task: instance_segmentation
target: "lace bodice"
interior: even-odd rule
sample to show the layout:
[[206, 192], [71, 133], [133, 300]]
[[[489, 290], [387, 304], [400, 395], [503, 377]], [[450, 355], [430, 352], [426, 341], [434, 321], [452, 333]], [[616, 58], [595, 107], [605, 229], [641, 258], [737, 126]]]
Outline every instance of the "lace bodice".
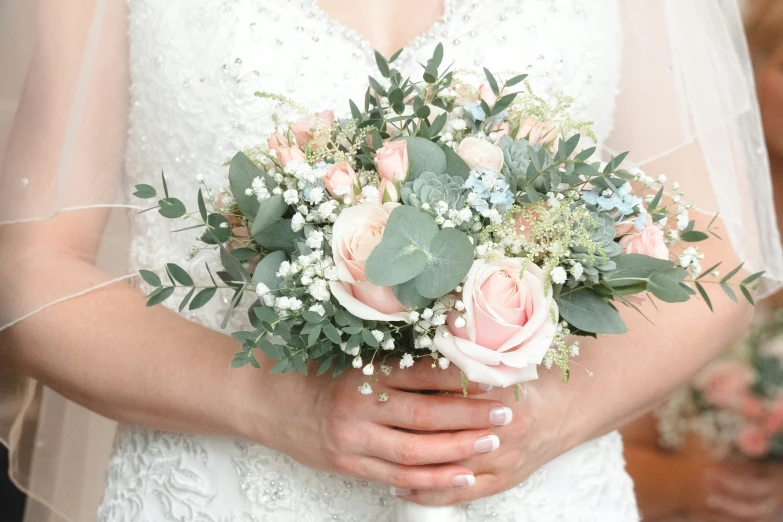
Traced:
[[[163, 169], [171, 194], [185, 201], [194, 201], [199, 173], [213, 186], [225, 184], [225, 161], [238, 150], [255, 145], [274, 130], [274, 115], [287, 116], [279, 107], [253, 96], [256, 90], [281, 93], [314, 110], [334, 108], [338, 116], [349, 114], [346, 98], [362, 100], [366, 76], [376, 70], [371, 48], [365, 40], [327, 16], [314, 0], [129, 0], [131, 88], [132, 101], [127, 149], [127, 184], [148, 183]], [[393, 521], [393, 502], [385, 488], [310, 470], [282, 454], [245, 441], [170, 434], [120, 426], [99, 518], [103, 522], [169, 520], [211, 522], [366, 520]], [[594, 121], [599, 140], [610, 132], [619, 73], [619, 18], [617, 0], [446, 0], [444, 17], [405, 49], [398, 63], [402, 71], [412, 73], [440, 41], [457, 68], [528, 72], [538, 93], [560, 92], [575, 97], [574, 117]], [[469, 520], [537, 521], [637, 521], [632, 484], [625, 472], [619, 435], [612, 434], [577, 448], [536, 472], [528, 481], [504, 494], [468, 505]], [[131, 267], [155, 268], [174, 260], [205, 279], [203, 254], [191, 260], [185, 257], [194, 236], [186, 232], [171, 236], [172, 222], [146, 212], [133, 223]], [[217, 329], [226, 303], [216, 300], [188, 317]]]

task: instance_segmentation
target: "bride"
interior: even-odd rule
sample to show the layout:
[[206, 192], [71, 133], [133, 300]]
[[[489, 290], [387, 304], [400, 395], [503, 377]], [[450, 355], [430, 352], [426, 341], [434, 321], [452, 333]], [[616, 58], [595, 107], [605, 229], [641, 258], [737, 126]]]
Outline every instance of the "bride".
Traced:
[[[618, 427], [650, 408], [742, 331], [751, 310], [713, 291], [714, 314], [700, 301], [657, 309], [649, 299], [640, 307], [649, 319], [623, 311], [630, 334], [585, 341], [579, 361], [591, 372], [575, 372], [567, 386], [551, 371], [525, 386], [518, 402], [512, 390], [468, 388], [472, 396], [417, 394], [419, 390], [461, 391], [459, 372], [432, 372], [425, 364], [381, 378], [377, 391], [393, 391], [392, 400], [381, 404], [356, 393], [359, 377], [305, 378], [228, 367], [236, 342], [219, 331], [222, 302], [188, 313], [144, 307], [142, 282], [129, 276], [180, 257], [192, 240], [188, 232], [172, 234], [169, 221], [138, 213], [126, 201], [135, 183], [147, 183], [164, 170], [170, 188], [186, 201], [194, 200], [198, 175], [220, 186], [231, 153], [258, 144], [285, 114], [280, 107], [252, 95], [258, 90], [281, 93], [314, 110], [332, 106], [342, 118], [350, 115], [344, 99], [358, 99], [374, 67], [373, 48], [388, 56], [404, 46], [398, 67], [412, 75], [440, 41], [458, 69], [527, 72], [537, 93], [574, 97], [573, 117], [593, 121], [597, 142], [607, 153], [631, 150], [631, 161], [654, 176], [668, 174], [700, 209], [697, 227], [704, 228], [717, 210], [722, 237], [698, 245], [707, 257], [767, 270], [761, 293], [773, 291], [783, 272], [753, 86], [734, 0], [394, 0], [39, 0], [33, 56], [0, 177], [0, 358], [72, 400], [120, 422], [98, 518], [102, 522], [163, 521], [394, 521], [396, 497], [431, 506], [461, 504], [468, 520], [624, 522], [638, 520], [632, 482], [625, 472]], [[124, 212], [131, 221], [129, 254], [122, 254], [116, 217]], [[191, 273], [206, 277], [203, 255], [182, 262]]]

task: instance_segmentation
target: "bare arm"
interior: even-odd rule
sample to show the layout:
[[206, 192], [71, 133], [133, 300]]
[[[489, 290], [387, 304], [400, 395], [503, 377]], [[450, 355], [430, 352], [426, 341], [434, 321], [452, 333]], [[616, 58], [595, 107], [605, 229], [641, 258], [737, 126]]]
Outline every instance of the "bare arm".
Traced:
[[[453, 488], [455, 478], [473, 473], [463, 466], [454, 463], [486, 449], [475, 442], [490, 435], [489, 427], [498, 423], [498, 402], [427, 396], [405, 391], [418, 389], [414, 373], [379, 379], [376, 390], [396, 393], [393, 406], [383, 408], [377, 400], [357, 393], [359, 374], [339, 378], [302, 378], [295, 374], [268, 376], [269, 361], [262, 359], [263, 371], [229, 369], [231, 355], [238, 347], [233, 339], [188, 321], [162, 307], [145, 308], [141, 293], [125, 283], [116, 283], [41, 311], [0, 333], [0, 358], [68, 397], [110, 418], [158, 429], [240, 436], [285, 452], [305, 464], [403, 488]], [[111, 201], [121, 176], [128, 100], [128, 87], [125, 1], [107, 0], [96, 57], [91, 63], [90, 86], [83, 111], [76, 93], [96, 2], [42, 0], [39, 42], [3, 170], [3, 183], [16, 183], [29, 176], [30, 198], [2, 202], [21, 206], [59, 201], [65, 206]], [[45, 221], [0, 226], [0, 318], [17, 318], [52, 300], [112, 280], [93, 265], [107, 218], [105, 209], [70, 210]], [[75, 105], [83, 117], [76, 140], [68, 141], [68, 115]], [[452, 372], [442, 372], [436, 389], [460, 388], [460, 378]], [[45, 217], [51, 204], [33, 215]], [[58, 188], [55, 179], [68, 180]]]

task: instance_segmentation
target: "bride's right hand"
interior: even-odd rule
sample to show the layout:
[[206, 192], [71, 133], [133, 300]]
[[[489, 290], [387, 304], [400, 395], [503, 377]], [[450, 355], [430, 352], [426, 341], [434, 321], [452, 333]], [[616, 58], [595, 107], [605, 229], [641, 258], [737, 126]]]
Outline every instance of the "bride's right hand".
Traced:
[[[389, 485], [399, 497], [408, 494], [409, 490], [436, 489], [468, 486], [474, 484], [473, 471], [453, 462], [496, 449], [500, 443], [490, 428], [509, 424], [511, 411], [500, 402], [462, 397], [461, 375], [455, 369], [443, 370], [431, 368], [424, 360], [407, 370], [394, 369], [388, 377], [377, 371], [371, 378], [351, 370], [339, 378], [304, 376], [294, 374], [261, 375], [258, 370], [245, 372], [242, 388], [248, 387], [265, 396], [243, 412], [240, 422], [243, 436], [285, 453], [309, 467], [328, 470], [356, 478]], [[460, 392], [450, 396], [415, 393], [423, 390]], [[373, 394], [363, 395], [357, 389], [365, 382], [372, 384]], [[386, 393], [389, 398], [384, 403], [378, 400], [379, 393]], [[481, 393], [475, 386], [470, 385], [470, 393]]]

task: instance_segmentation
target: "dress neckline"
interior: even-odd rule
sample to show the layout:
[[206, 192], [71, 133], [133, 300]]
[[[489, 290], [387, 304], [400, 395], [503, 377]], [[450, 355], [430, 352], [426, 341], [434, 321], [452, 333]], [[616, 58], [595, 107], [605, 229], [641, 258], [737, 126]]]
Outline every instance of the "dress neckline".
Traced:
[[[356, 30], [344, 24], [323, 9], [318, 0], [307, 0], [309, 11], [312, 16], [322, 20], [328, 27], [329, 32], [341, 34], [347, 40], [369, 58], [373, 58], [375, 50], [371, 42]], [[458, 0], [443, 0], [443, 12], [425, 31], [411, 39], [404, 47], [399, 59], [410, 60], [413, 50], [427, 46], [436, 40], [444, 27], [453, 16]]]

